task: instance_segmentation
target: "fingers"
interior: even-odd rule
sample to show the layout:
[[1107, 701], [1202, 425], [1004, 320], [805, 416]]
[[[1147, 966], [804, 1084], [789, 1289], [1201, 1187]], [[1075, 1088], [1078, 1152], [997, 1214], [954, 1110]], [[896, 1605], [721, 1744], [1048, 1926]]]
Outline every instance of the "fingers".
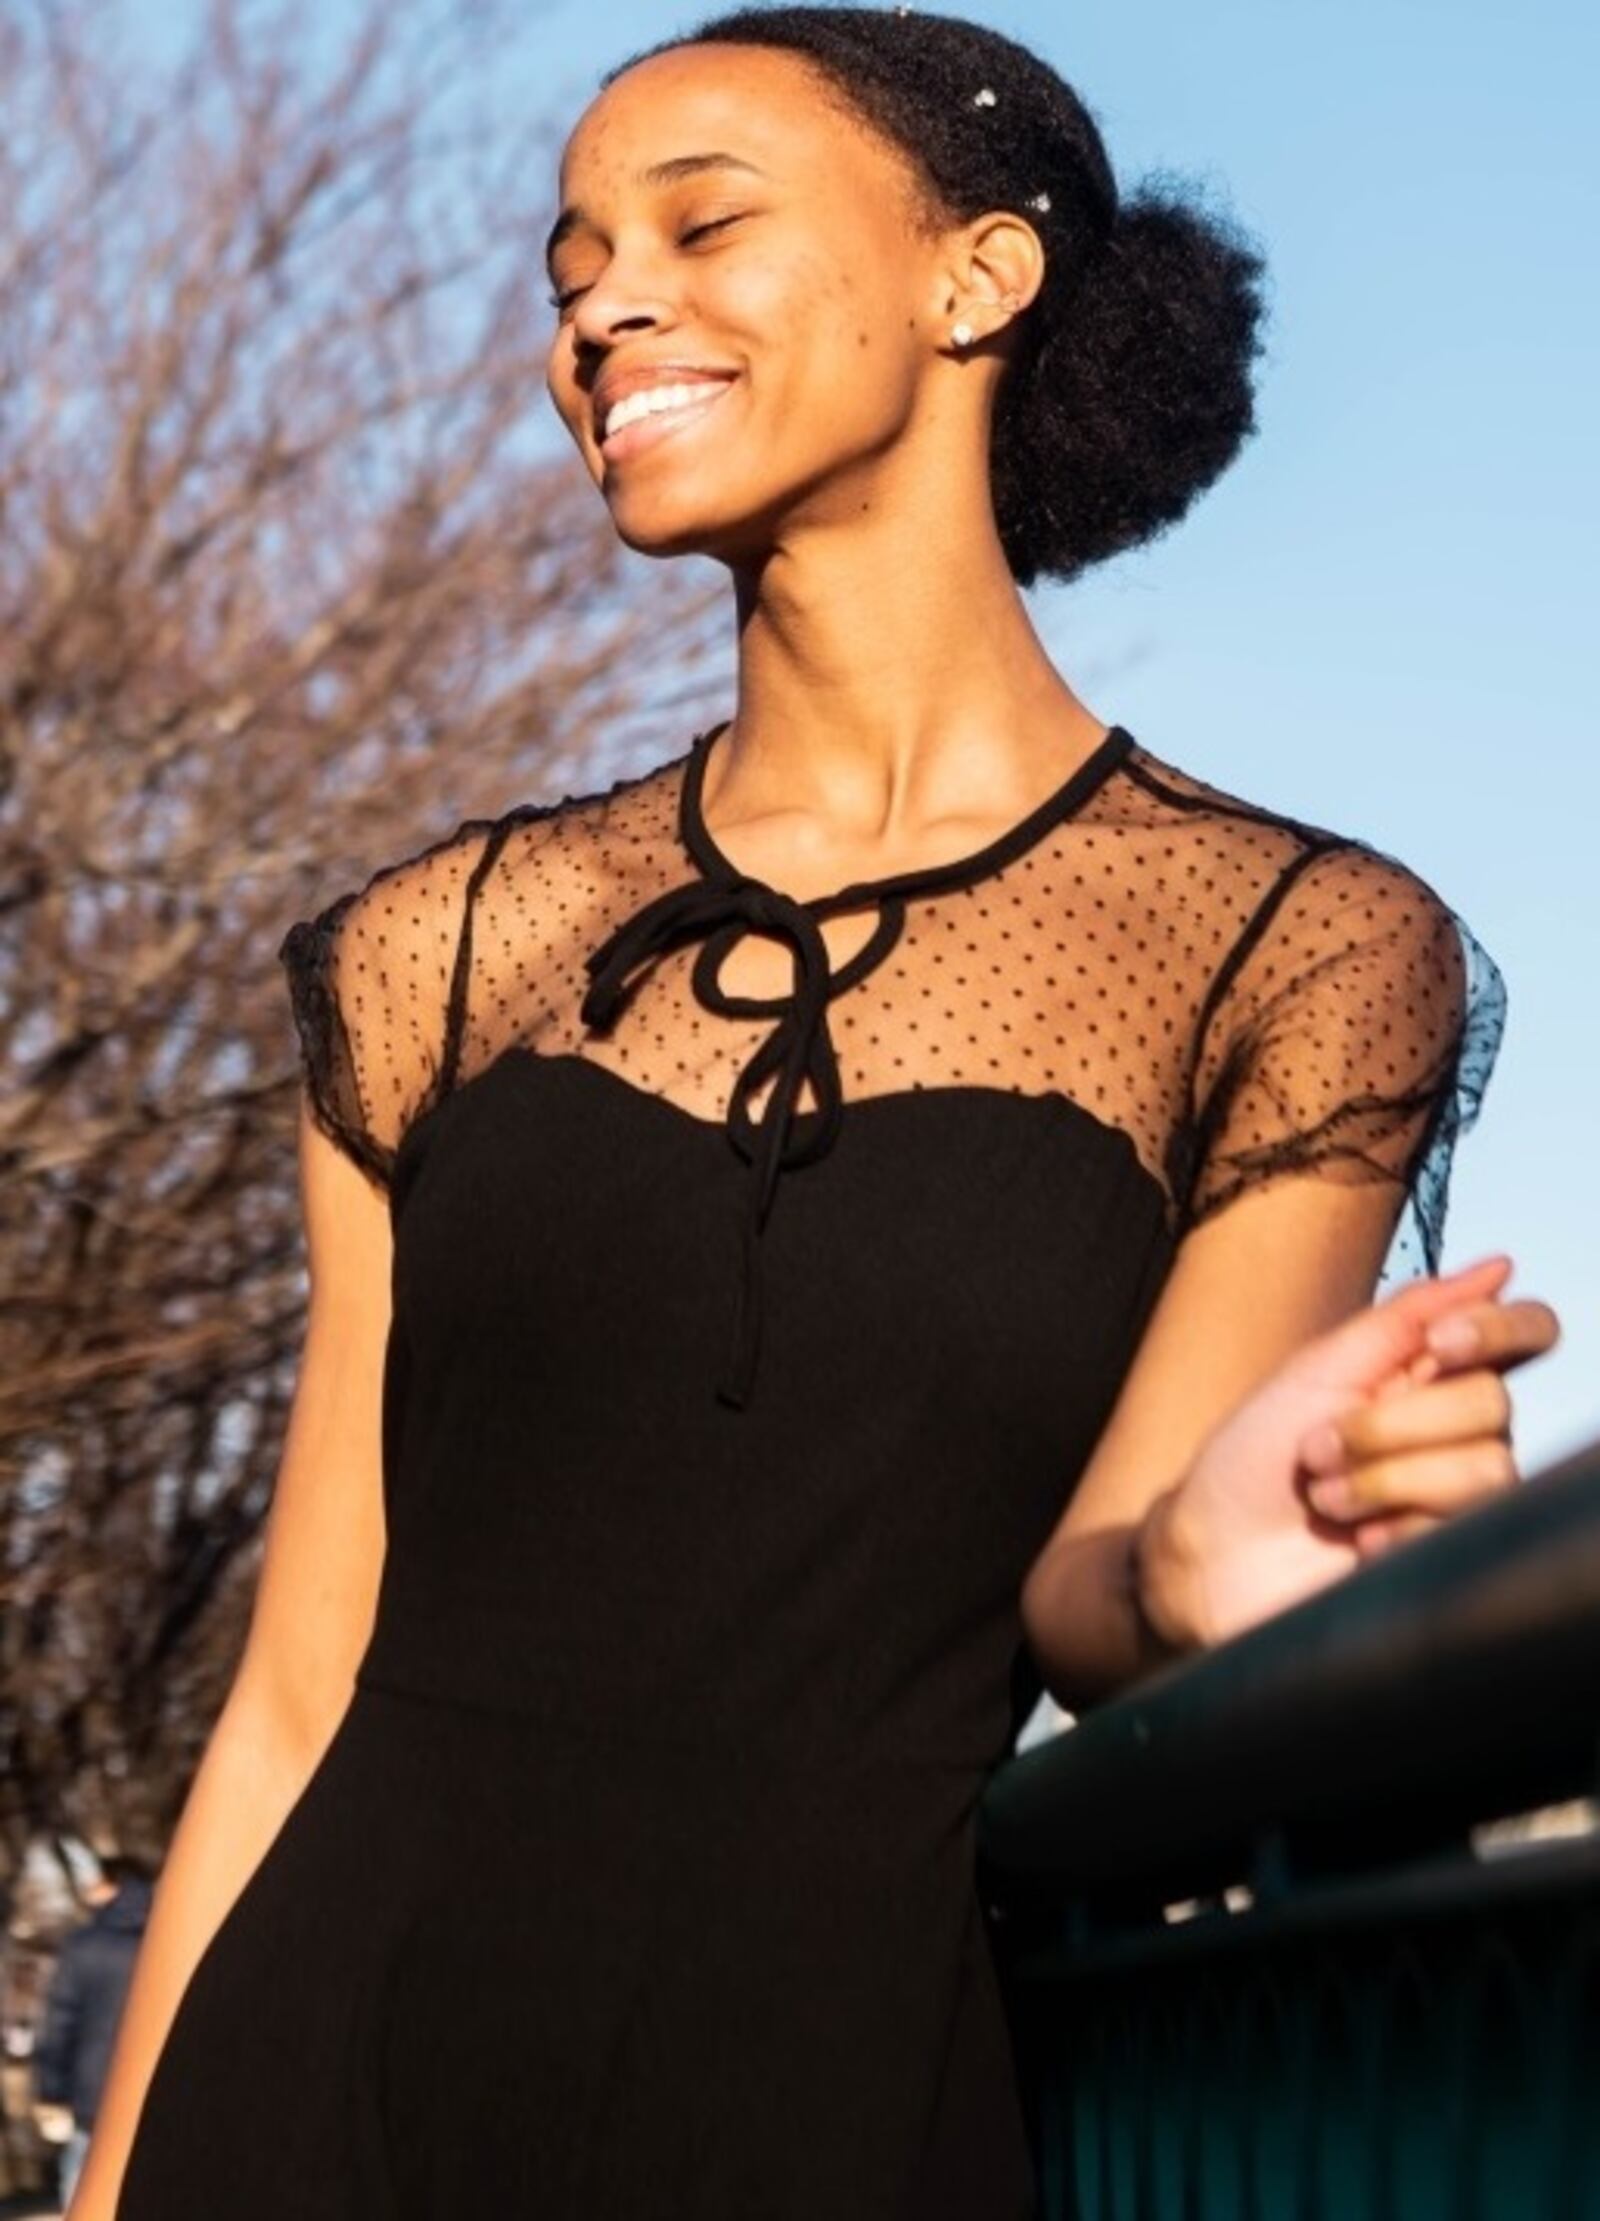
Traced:
[[1400, 1371], [1390, 1375], [1375, 1393], [1386, 1397], [1410, 1385], [1423, 1384], [1462, 1367], [1486, 1362], [1507, 1369], [1544, 1354], [1559, 1343], [1561, 1332], [1560, 1318], [1551, 1306], [1534, 1298], [1506, 1302], [1472, 1303], [1432, 1321], [1425, 1331], [1424, 1348]]
[[1532, 1298], [1503, 1303], [1475, 1304], [1432, 1321], [1427, 1331], [1428, 1350], [1446, 1365], [1461, 1363], [1517, 1364], [1548, 1351], [1560, 1338], [1560, 1323], [1551, 1306]]
[[1365, 1561], [1384, 1555], [1401, 1544], [1434, 1531], [1442, 1524], [1441, 1518], [1427, 1514], [1397, 1514], [1392, 1516], [1367, 1520], [1353, 1530], [1350, 1537], [1359, 1559]]
[[1490, 1308], [1512, 1269], [1513, 1259], [1498, 1252], [1450, 1273], [1415, 1280], [1355, 1313], [1305, 1347], [1293, 1364], [1305, 1384], [1375, 1393], [1381, 1382], [1424, 1356], [1428, 1329], [1454, 1310]]
[[1492, 1253], [1445, 1274], [1431, 1275], [1407, 1283], [1382, 1300], [1379, 1307], [1416, 1315], [1424, 1323], [1467, 1302], [1481, 1302], [1504, 1286], [1515, 1263], [1508, 1253]]
[[1342, 1524], [1400, 1511], [1425, 1512], [1437, 1516], [1462, 1512], [1500, 1494], [1520, 1480], [1512, 1445], [1502, 1437], [1489, 1435], [1391, 1454], [1354, 1465], [1345, 1473], [1315, 1477], [1305, 1484], [1306, 1499], [1320, 1516]]
[[1369, 1339], [1373, 1353], [1385, 1332], [1391, 1337], [1391, 1360], [1353, 1405], [1310, 1432], [1300, 1446], [1301, 1487], [1314, 1514], [1348, 1536], [1362, 1558], [1377, 1556], [1506, 1491], [1521, 1480], [1511, 1442], [1512, 1406], [1504, 1375], [1557, 1345], [1562, 1329], [1553, 1307], [1535, 1299], [1503, 1300], [1511, 1259], [1499, 1252], [1448, 1275], [1409, 1284], [1334, 1333]]
[[1374, 1399], [1316, 1427], [1301, 1444], [1300, 1461], [1309, 1473], [1330, 1475], [1397, 1453], [1439, 1444], [1452, 1444], [1480, 1436], [1509, 1435], [1512, 1412], [1510, 1393], [1500, 1372], [1477, 1368], [1453, 1378], [1407, 1389], [1403, 1394]]
[[1358, 1522], [1406, 1511], [1441, 1516], [1468, 1509], [1518, 1482], [1519, 1475], [1510, 1439], [1513, 1406], [1502, 1374], [1486, 1367], [1410, 1390], [1406, 1395], [1376, 1400], [1316, 1429], [1302, 1447], [1306, 1500], [1321, 1517], [1340, 1523]]

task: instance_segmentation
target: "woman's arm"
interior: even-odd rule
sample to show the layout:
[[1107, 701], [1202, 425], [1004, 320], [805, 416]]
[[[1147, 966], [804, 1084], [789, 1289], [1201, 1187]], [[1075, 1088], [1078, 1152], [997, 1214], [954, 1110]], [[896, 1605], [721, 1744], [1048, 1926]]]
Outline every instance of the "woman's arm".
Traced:
[[1168, 1571], [1165, 1527], [1173, 1488], [1160, 1492], [1142, 1519], [1121, 1521], [1080, 1534], [1057, 1536], [1031, 1570], [1023, 1594], [1023, 1623], [1050, 1695], [1077, 1716], [1200, 1646], [1197, 1637], [1162, 1598], [1178, 1586]]
[[[1514, 1480], [1503, 1369], [1553, 1345], [1559, 1329], [1553, 1311], [1537, 1301], [1504, 1306], [1491, 1349], [1450, 1363], [1427, 1355], [1427, 1327], [1451, 1310], [1475, 1316], [1491, 1309], [1506, 1266], [1491, 1259], [1458, 1275], [1413, 1282], [1379, 1305], [1370, 1300], [1394, 1224], [1395, 1190], [1292, 1175], [1265, 1184], [1190, 1232], [1182, 1244], [1106, 1428], [1064, 1515], [1023, 1585], [1022, 1622], [1048, 1688], [1067, 1709], [1080, 1714], [1173, 1658], [1270, 1615], [1356, 1566], [1382, 1526], [1401, 1536]], [[1313, 1429], [1356, 1413], [1365, 1495], [1360, 1505], [1329, 1519], [1308, 1503], [1303, 1449]]]
[[235, 1677], [195, 1775], [165, 1862], [135, 1966], [89, 2151], [66, 2221], [113, 2221], [127, 2159], [152, 2072], [187, 1984], [204, 1951], [300, 1795], [348, 1705], [354, 1673], [370, 1631], [384, 1549], [381, 1467], [381, 1383], [390, 1303], [390, 1230], [385, 1198], [312, 1123], [301, 1097], [300, 1180], [311, 1284], [307, 1333], [270, 1514], [247, 1641]]

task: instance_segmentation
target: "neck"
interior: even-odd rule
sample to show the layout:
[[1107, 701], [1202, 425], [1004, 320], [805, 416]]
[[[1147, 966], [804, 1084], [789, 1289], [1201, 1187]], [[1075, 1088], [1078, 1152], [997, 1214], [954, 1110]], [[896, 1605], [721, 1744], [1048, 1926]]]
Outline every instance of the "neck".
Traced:
[[1107, 729], [1075, 695], [1045, 653], [1000, 546], [985, 485], [930, 512], [927, 494], [942, 478], [925, 465], [886, 487], [881, 469], [868, 500], [860, 487], [829, 490], [834, 515], [811, 516], [787, 530], [757, 566], [735, 570], [739, 636], [737, 714], [719, 746], [720, 770], [706, 797], [709, 815], [725, 826], [799, 811], [848, 842], [913, 843], [923, 825], [955, 818], [979, 831], [1016, 820], [1089, 754]]

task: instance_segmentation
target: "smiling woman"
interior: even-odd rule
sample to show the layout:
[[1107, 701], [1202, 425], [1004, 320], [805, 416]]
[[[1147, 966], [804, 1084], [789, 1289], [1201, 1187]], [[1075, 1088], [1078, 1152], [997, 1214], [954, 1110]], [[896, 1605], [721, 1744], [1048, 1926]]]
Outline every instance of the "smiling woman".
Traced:
[[[596, 391], [583, 380], [595, 288], [629, 283], [629, 202], [640, 226], [637, 248], [697, 264], [696, 289], [720, 333], [766, 336], [749, 374], [782, 378], [788, 434], [843, 445], [859, 413], [865, 437], [900, 429], [932, 340], [982, 342], [996, 377], [968, 382], [992, 421], [987, 492], [1012, 577], [1026, 587], [1043, 574], [1064, 579], [1176, 522], [1255, 429], [1250, 367], [1259, 345], [1261, 259], [1235, 226], [1168, 187], [1120, 196], [1097, 129], [1075, 92], [1022, 48], [961, 20], [871, 10], [778, 8], [729, 14], [610, 73], [607, 90], [628, 87], [680, 141], [688, 113], [704, 115], [707, 143], [614, 175], [615, 118], [592, 112], [588, 172], [609, 207], [565, 204], [547, 243], [556, 306], [579, 321], [572, 349], [552, 354], [551, 390], [570, 427]], [[981, 312], [952, 324], [946, 303], [915, 294], [937, 275], [941, 247], [966, 230]], [[661, 71], [698, 72], [720, 46], [725, 76], [715, 96], [675, 110]], [[648, 349], [622, 349], [601, 376], [649, 375]], [[841, 362], [870, 374], [849, 397], [837, 387]], [[783, 446], [762, 453], [773, 472], [785, 471]], [[566, 174], [575, 175], [581, 134], [574, 134]], [[809, 98], [792, 96], [799, 62]], [[736, 88], [758, 89], [753, 109]]]
[[[254, 1836], [219, 1792], [184, 1818], [117, 2067], [132, 2156], [103, 2139], [71, 2221], [451, 2221], [463, 2213], [600, 2221], [1025, 2221], [1037, 2191], [972, 1855], [978, 1796], [1044, 1687], [1079, 1709], [1194, 1645], [1222, 1639], [1514, 1478], [1503, 1373], [1555, 1339], [1548, 1306], [1502, 1301], [1507, 1259], [1436, 1278], [1453, 1146], [1477, 1113], [1505, 1018], [1495, 963], [1438, 892], [1367, 842], [1229, 793], [1090, 711], [1043, 652], [1018, 588], [1080, 570], [1174, 523], [1251, 433], [1263, 265], [1232, 229], [1170, 191], [1121, 194], [1088, 109], [1040, 59], [979, 24], [901, 9], [787, 8], [724, 15], [612, 72], [567, 139], [551, 257], [550, 395], [626, 544], [725, 563], [739, 619], [736, 713], [611, 787], [467, 820], [290, 927], [281, 950], [304, 1056], [302, 1145], [315, 1315], [243, 1684], [337, 1725]], [[1477, 1341], [1428, 1343], [1447, 1318]]]

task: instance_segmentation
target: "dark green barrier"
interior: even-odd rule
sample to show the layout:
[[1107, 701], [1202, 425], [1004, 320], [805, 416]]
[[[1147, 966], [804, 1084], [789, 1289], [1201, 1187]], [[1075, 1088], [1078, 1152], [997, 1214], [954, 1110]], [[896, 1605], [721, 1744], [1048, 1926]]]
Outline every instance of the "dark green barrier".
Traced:
[[1590, 1836], [1493, 1844], [1484, 1824], [1594, 1794], [1600, 1750], [1600, 1444], [1234, 1642], [1167, 1672], [1003, 1768], [988, 1785], [978, 1849], [1051, 2221], [1600, 2221], [1600, 1842]]

